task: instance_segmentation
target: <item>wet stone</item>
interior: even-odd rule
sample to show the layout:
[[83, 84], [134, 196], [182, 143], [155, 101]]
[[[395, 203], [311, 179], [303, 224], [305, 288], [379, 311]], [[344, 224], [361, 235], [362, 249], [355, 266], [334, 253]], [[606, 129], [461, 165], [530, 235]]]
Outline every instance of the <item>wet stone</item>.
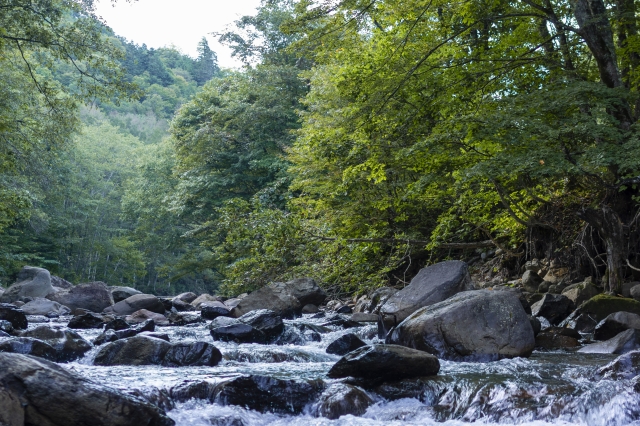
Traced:
[[221, 361], [222, 356], [219, 350], [214, 346], [205, 342], [191, 342], [189, 343], [182, 343], [174, 344], [168, 351], [164, 357], [162, 364], [166, 366], [215, 366]]
[[327, 347], [326, 352], [330, 354], [340, 355], [344, 355], [366, 345], [359, 337], [352, 333], [349, 333], [342, 336], [335, 340]]
[[40, 340], [27, 337], [17, 337], [19, 338], [14, 338], [0, 342], [0, 352], [14, 353], [34, 356], [46, 359], [54, 362], [57, 358], [57, 351], [50, 345]]
[[577, 351], [582, 353], [623, 354], [639, 349], [640, 349], [640, 330], [630, 329], [620, 333], [614, 337], [608, 340], [588, 345]]
[[342, 416], [350, 414], [355, 416], [359, 416], [365, 413], [368, 407], [374, 403], [372, 399], [362, 388], [347, 384], [339, 383], [331, 386], [324, 391], [320, 397], [318, 402], [314, 408], [317, 415], [331, 419], [337, 419]]
[[116, 330], [114, 331], [122, 330], [130, 328], [131, 324], [130, 324], [122, 318], [117, 318], [105, 324], [105, 331], [108, 330]]
[[609, 315], [599, 323], [596, 326], [594, 330], [594, 338], [597, 340], [606, 340], [612, 338], [621, 332], [630, 329], [640, 329], [640, 315], [628, 312], [617, 312]]
[[86, 314], [78, 316], [73, 317], [69, 322], [67, 326], [73, 329], [87, 329], [102, 328], [105, 324], [105, 318], [101, 315], [93, 313], [86, 313]]
[[36, 328], [22, 333], [21, 336], [34, 338], [42, 341], [52, 346], [56, 352], [56, 361], [63, 362], [71, 361], [81, 357], [92, 348], [91, 344], [74, 331], [70, 330], [65, 330], [55, 329], [45, 326], [40, 326]]
[[13, 328], [18, 329], [26, 329], [28, 325], [27, 317], [23, 311], [12, 304], [4, 303], [0, 303], [0, 320], [6, 320], [12, 324]]
[[265, 309], [252, 311], [238, 318], [239, 321], [250, 326], [264, 334], [267, 340], [271, 340], [277, 337], [284, 329], [284, 324], [281, 317], [273, 311]]
[[223, 303], [218, 301], [203, 302], [202, 305], [201, 314], [202, 318], [212, 320], [220, 316], [230, 316], [230, 308]]

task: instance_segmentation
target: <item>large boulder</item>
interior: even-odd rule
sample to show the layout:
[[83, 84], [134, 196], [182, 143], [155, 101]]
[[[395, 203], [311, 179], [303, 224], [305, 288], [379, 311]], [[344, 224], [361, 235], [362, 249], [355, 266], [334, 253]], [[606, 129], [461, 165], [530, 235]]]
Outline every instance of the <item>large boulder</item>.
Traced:
[[43, 298], [35, 298], [35, 299], [27, 303], [20, 308], [25, 314], [30, 315], [43, 315], [49, 317], [55, 317], [70, 314], [71, 310], [67, 307], [62, 305], [57, 302]]
[[603, 293], [591, 298], [578, 307], [572, 316], [576, 316], [584, 313], [598, 322], [604, 319], [612, 313], [624, 311], [640, 315], [640, 302], [632, 299], [614, 296]]
[[203, 302], [200, 304], [201, 310], [201, 317], [205, 319], [214, 319], [220, 316], [230, 316], [230, 308], [223, 303], [218, 301], [212, 301], [208, 302]]
[[349, 415], [359, 416], [365, 413], [368, 407], [374, 403], [371, 397], [362, 389], [352, 385], [341, 383], [337, 383], [332, 385], [323, 392], [316, 404], [314, 404], [313, 411], [318, 415], [330, 419], [337, 419], [344, 415]]
[[284, 324], [282, 318], [274, 312], [266, 309], [252, 311], [238, 318], [239, 321], [244, 323], [263, 333], [265, 337], [265, 339], [269, 341], [274, 339], [282, 333], [284, 329]]
[[594, 331], [594, 338], [597, 340], [607, 340], [614, 337], [621, 332], [630, 329], [640, 329], [640, 315], [628, 312], [617, 312], [607, 316], [607, 317], [597, 324]]
[[239, 301], [236, 306], [232, 309], [231, 313], [234, 317], [238, 318], [245, 314], [254, 310], [264, 309], [268, 309], [285, 318], [290, 318], [301, 313], [302, 303], [293, 295], [293, 291], [284, 283], [272, 283], [255, 291]]
[[131, 287], [121, 286], [115, 286], [109, 288], [113, 298], [114, 303], [117, 303], [128, 298], [137, 294], [141, 294], [143, 293]]
[[216, 387], [213, 401], [221, 405], [234, 405], [244, 407], [261, 412], [273, 412], [285, 414], [298, 414], [302, 412], [303, 408], [312, 402], [322, 390], [322, 383], [288, 380], [256, 375], [235, 378]]
[[18, 329], [26, 329], [28, 325], [28, 321], [24, 312], [13, 304], [0, 303], [0, 320], [6, 320], [12, 324], [13, 328]]
[[385, 345], [377, 344], [370, 346], [364, 346], [349, 353], [342, 357], [337, 363], [333, 365], [327, 375], [331, 378], [338, 378], [351, 377], [377, 381], [396, 381], [404, 378], [436, 375], [441, 367], [436, 357], [425, 352], [397, 345]]
[[21, 337], [25, 337], [37, 339], [46, 343], [53, 347], [56, 352], [56, 361], [61, 362], [71, 361], [81, 357], [92, 348], [92, 345], [77, 333], [71, 330], [66, 330], [54, 329], [47, 326], [40, 326], [30, 330], [21, 333]]
[[210, 323], [208, 327], [213, 340], [241, 343], [265, 343], [266, 337], [263, 333], [249, 325], [242, 322], [235, 318], [223, 317], [218, 317]]
[[209, 295], [210, 294], [202, 294], [196, 298], [191, 302], [189, 303], [197, 310], [199, 310], [204, 302], [210, 302], [217, 301], [222, 303], [224, 301], [221, 297]]
[[137, 336], [117, 340], [104, 346], [96, 355], [94, 362], [95, 365], [109, 366], [114, 365], [161, 365], [167, 352], [171, 349], [172, 345], [164, 340], [145, 336]]
[[60, 277], [53, 275], [51, 275], [51, 280], [52, 286], [60, 289], [67, 290], [72, 288], [73, 287], [72, 283]]
[[80, 284], [68, 290], [55, 293], [48, 296], [47, 298], [70, 308], [72, 312], [79, 308], [94, 312], [101, 312], [106, 308], [114, 304], [113, 298], [106, 284], [100, 281], [88, 283]]
[[445, 261], [422, 269], [412, 280], [408, 286], [394, 294], [381, 306], [380, 311], [383, 317], [387, 329], [399, 323], [419, 309], [445, 300], [460, 292], [474, 289], [468, 270], [467, 263], [460, 261]]
[[478, 290], [460, 293], [442, 302], [418, 310], [390, 332], [387, 338], [388, 342], [418, 349], [431, 353], [441, 358], [451, 360], [468, 360], [485, 361], [530, 355], [535, 346], [534, 333], [528, 317], [517, 296], [511, 292], [501, 291]]
[[586, 281], [570, 285], [562, 290], [562, 294], [571, 300], [574, 304], [577, 307], [586, 301], [596, 296], [601, 293], [601, 290], [593, 284], [591, 280]]
[[618, 354], [623, 354], [640, 349], [640, 330], [633, 329], [629, 329], [622, 332], [610, 339], [605, 341], [591, 344], [583, 347], [577, 352], [586, 353]]
[[148, 294], [137, 294], [139, 295], [134, 295], [111, 306], [104, 309], [104, 313], [113, 313], [117, 315], [130, 315], [137, 311], [142, 309], [161, 314], [165, 314], [165, 308], [163, 304], [156, 296]]
[[299, 300], [301, 306], [309, 304], [320, 305], [324, 302], [327, 296], [325, 292], [321, 289], [313, 279], [309, 278], [297, 278], [299, 279], [294, 279], [285, 283], [286, 287], [290, 289], [292, 295]]
[[179, 343], [172, 345], [162, 361], [162, 365], [174, 367], [179, 366], [215, 366], [222, 360], [222, 353], [214, 346], [205, 342], [189, 342], [187, 343]]
[[178, 300], [185, 303], [189, 304], [193, 302], [193, 301], [197, 299], [197, 295], [195, 293], [191, 292], [185, 292], [173, 297], [172, 301], [174, 301], [174, 302]]
[[17, 282], [10, 286], [0, 297], [0, 302], [7, 303], [14, 302], [24, 297], [29, 297], [34, 298], [39, 297], [43, 298], [54, 292], [51, 280], [51, 276], [48, 270], [41, 268], [29, 266], [24, 266], [18, 275]]
[[525, 291], [533, 293], [538, 292], [539, 287], [543, 280], [535, 271], [531, 270], [526, 270], [522, 277], [522, 285]]
[[1, 353], [0, 358], [0, 424], [13, 425], [39, 425], [44, 426], [67, 425], [120, 426], [167, 426], [176, 424], [162, 410], [153, 405], [105, 386], [95, 383], [51, 362], [23, 355]]
[[552, 325], [557, 325], [570, 315], [575, 306], [572, 301], [563, 295], [553, 294], [547, 293], [542, 299], [531, 306], [532, 314], [533, 316], [546, 318]]

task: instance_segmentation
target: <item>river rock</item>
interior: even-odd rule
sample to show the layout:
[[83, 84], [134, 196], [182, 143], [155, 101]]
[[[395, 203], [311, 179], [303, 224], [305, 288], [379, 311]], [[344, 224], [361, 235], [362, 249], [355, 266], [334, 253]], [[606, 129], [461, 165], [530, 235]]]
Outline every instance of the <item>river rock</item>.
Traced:
[[[301, 314], [302, 306], [309, 303], [322, 299], [323, 301], [326, 296], [313, 280], [307, 279], [299, 279], [283, 283], [280, 282], [272, 283], [257, 290], [242, 299], [238, 303], [232, 310], [232, 315], [237, 318], [253, 310], [266, 309], [273, 311], [277, 314], [284, 318], [289, 318]], [[300, 296], [304, 302], [299, 301]]]
[[119, 330], [115, 330], [115, 333], [119, 340], [120, 339], [127, 338], [135, 336], [143, 332], [151, 332], [155, 331], [155, 323], [153, 319], [148, 319], [143, 322], [135, 324], [131, 324], [128, 328]]
[[328, 345], [326, 352], [330, 354], [341, 355], [345, 355], [350, 352], [354, 351], [354, 350], [367, 345], [366, 343], [362, 341], [359, 337], [352, 333], [348, 333], [338, 338]]
[[202, 294], [195, 299], [191, 302], [190, 303], [196, 310], [200, 310], [202, 302], [210, 302], [217, 301], [222, 303], [223, 301], [220, 297], [207, 294]]
[[58, 288], [65, 290], [67, 290], [73, 288], [73, 284], [70, 282], [60, 277], [53, 275], [51, 275], [51, 283], [53, 287]]
[[297, 298], [301, 306], [309, 304], [313, 304], [317, 306], [321, 305], [325, 300], [327, 296], [325, 292], [317, 284], [312, 278], [299, 278], [298, 279], [294, 279], [285, 283], [286, 287], [290, 289], [292, 295]]
[[103, 347], [97, 354], [94, 361], [94, 365], [108, 366], [113, 365], [161, 365], [167, 352], [171, 349], [172, 345], [164, 340], [143, 336], [135, 336], [128, 338], [120, 339], [110, 343]]
[[640, 375], [640, 350], [635, 350], [620, 356], [610, 363], [601, 368], [596, 372], [595, 377], [598, 379], [606, 378], [604, 379], [623, 380], [630, 379], [636, 376]]
[[453, 297], [444, 301], [421, 309], [409, 317], [388, 334], [388, 342], [418, 349], [431, 353], [441, 358], [451, 360], [478, 360], [482, 361], [530, 355], [535, 346], [535, 341], [532, 327], [528, 317], [516, 295], [510, 292], [500, 291], [478, 290], [460, 293]]
[[12, 304], [0, 303], [0, 320], [6, 320], [12, 324], [13, 328], [18, 329], [26, 329], [28, 325], [27, 317], [23, 311]]
[[587, 314], [597, 322], [601, 321], [611, 314], [617, 312], [628, 312], [640, 315], [640, 302], [632, 299], [614, 296], [606, 294], [600, 294], [585, 302], [575, 310], [575, 314], [576, 316], [580, 314]]
[[167, 319], [171, 325], [182, 326], [192, 324], [205, 322], [205, 319], [196, 313], [186, 312], [173, 312], [169, 314]]
[[218, 301], [211, 301], [207, 302], [201, 302], [201, 314], [202, 318], [211, 320], [216, 318], [220, 316], [230, 316], [230, 308], [223, 303]]
[[106, 313], [113, 313], [117, 315], [130, 315], [141, 309], [145, 309], [149, 311], [161, 314], [165, 314], [165, 308], [163, 304], [156, 296], [148, 294], [138, 294], [121, 301], [103, 310]]
[[559, 327], [550, 327], [540, 332], [536, 337], [536, 347], [544, 349], [567, 349], [574, 348], [579, 346], [579, 339], [581, 339], [581, 335], [576, 331], [572, 329]]
[[[0, 341], [0, 353], [6, 352], [7, 353], [14, 353], [34, 356], [54, 361], [57, 359], [57, 351], [50, 345], [40, 340], [28, 337], [18, 337], [2, 341]], [[0, 396], [2, 395], [1, 386], [0, 387]], [[0, 408], [2, 404], [0, 397]]]
[[375, 381], [393, 381], [405, 378], [436, 375], [441, 367], [436, 357], [425, 352], [397, 345], [388, 345], [376, 344], [374, 345], [361, 347], [343, 356], [328, 372], [328, 377], [337, 378], [352, 377]]
[[117, 331], [118, 330], [122, 330], [130, 328], [132, 326], [123, 318], [115, 318], [105, 324], [105, 330], [109, 330], [109, 329]]
[[361, 312], [355, 312], [350, 317], [351, 321], [353, 321], [363, 323], [376, 323], [378, 320], [378, 316], [377, 314]]
[[584, 313], [580, 313], [578, 308], [578, 310], [574, 311], [570, 316], [559, 324], [560, 327], [566, 327], [571, 328], [579, 332], [584, 333], [593, 333], [598, 322], [589, 314]]
[[0, 302], [5, 303], [11, 303], [25, 297], [29, 297], [34, 298], [38, 297], [43, 298], [54, 292], [51, 282], [51, 276], [48, 270], [41, 268], [29, 266], [24, 266], [18, 275], [16, 283], [10, 286], [0, 297]]
[[314, 314], [320, 312], [318, 306], [317, 306], [313, 304], [306, 304], [308, 305], [304, 305], [301, 312], [304, 314]]
[[224, 301], [225, 306], [229, 307], [227, 308], [231, 310], [232, 310], [243, 300], [238, 298], [237, 298], [234, 298]]
[[222, 353], [214, 346], [205, 342], [190, 342], [188, 343], [179, 343], [172, 345], [164, 357], [162, 365], [171, 367], [182, 366], [215, 366], [222, 360]]
[[66, 291], [56, 293], [48, 296], [47, 298], [68, 307], [73, 311], [80, 308], [99, 313], [103, 311], [104, 309], [113, 305], [113, 298], [107, 286], [104, 282], [92, 282], [77, 285]]
[[262, 412], [273, 412], [283, 414], [298, 414], [302, 412], [303, 408], [312, 402], [322, 390], [323, 383], [288, 380], [256, 375], [238, 377], [219, 385], [215, 391], [214, 402], [221, 405], [235, 405]]
[[380, 309], [386, 329], [398, 324], [418, 309], [429, 306], [447, 299], [460, 292], [474, 289], [468, 270], [467, 263], [460, 261], [446, 261], [424, 268], [411, 280], [410, 284], [390, 297]]
[[139, 294], [143, 293], [131, 287], [121, 286], [114, 286], [109, 288], [115, 304], [130, 297]]
[[635, 286], [630, 289], [630, 295], [634, 300], [639, 301], [640, 301], [640, 284]]
[[153, 320], [156, 325], [161, 326], [170, 325], [169, 320], [163, 315], [159, 313], [153, 312], [146, 309], [141, 309], [125, 317], [126, 321], [131, 324], [137, 324], [142, 323], [148, 320]]
[[369, 297], [370, 301], [369, 305], [365, 308], [365, 312], [377, 314], [382, 306], [386, 303], [386, 301], [398, 292], [398, 289], [390, 287], [382, 287], [377, 289], [371, 293]]
[[196, 300], [198, 296], [195, 293], [191, 292], [186, 292], [178, 295], [173, 298], [173, 301], [179, 300], [188, 304], [190, 304], [195, 300]]
[[630, 329], [620, 333], [611, 339], [601, 342], [591, 344], [583, 347], [577, 352], [586, 353], [621, 354], [640, 349], [640, 330]]
[[92, 312], [81, 315], [75, 316], [69, 321], [67, 327], [74, 329], [86, 329], [103, 328], [108, 321], [113, 318], [106, 317]]
[[607, 340], [628, 329], [640, 329], [640, 315], [628, 312], [617, 312], [607, 316], [606, 318], [596, 325], [594, 332], [594, 338], [597, 340]]
[[8, 335], [10, 335], [14, 333], [14, 328], [11, 322], [4, 320], [0, 320], [0, 330]]
[[282, 333], [284, 329], [284, 324], [282, 318], [274, 312], [266, 309], [252, 311], [238, 318], [239, 321], [246, 324], [263, 333], [267, 340], [272, 340]]
[[367, 408], [373, 404], [372, 398], [362, 389], [352, 385], [341, 383], [337, 383], [332, 385], [323, 392], [313, 409], [317, 415], [330, 419], [337, 419], [344, 415], [360, 416], [366, 412]]
[[583, 282], [570, 285], [562, 290], [562, 294], [568, 298], [573, 302], [576, 307], [580, 306], [581, 304], [597, 295], [602, 292], [592, 283], [591, 279]]
[[106, 330], [95, 338], [92, 342], [94, 346], [100, 346], [100, 345], [118, 340], [118, 336], [117, 336], [115, 331], [110, 329], [111, 330]]
[[226, 317], [218, 317], [209, 324], [210, 334], [214, 340], [226, 341], [240, 343], [264, 343], [266, 339], [265, 335], [251, 326], [240, 321], [238, 319]]
[[543, 280], [537, 273], [532, 270], [526, 270], [522, 277], [522, 286], [525, 291], [533, 293], [538, 292], [539, 287]]
[[66, 330], [54, 329], [47, 326], [39, 326], [35, 328], [21, 333], [21, 337], [26, 337], [38, 339], [52, 346], [56, 352], [56, 361], [63, 362], [71, 361], [81, 357], [92, 348], [92, 345], [77, 333], [71, 330]]
[[57, 302], [43, 298], [35, 298], [21, 307], [22, 311], [29, 315], [43, 315], [49, 317], [56, 317], [70, 314], [71, 310], [67, 307], [62, 305]]
[[546, 318], [552, 325], [556, 325], [569, 316], [574, 308], [573, 302], [565, 296], [557, 294], [553, 294], [547, 293], [542, 299], [531, 306], [532, 314], [533, 316]]
[[0, 424], [15, 425], [33, 425], [50, 426], [57, 425], [128, 426], [168, 426], [176, 424], [162, 410], [153, 405], [105, 386], [95, 383], [53, 363], [24, 355], [12, 354], [0, 354], [0, 393]]

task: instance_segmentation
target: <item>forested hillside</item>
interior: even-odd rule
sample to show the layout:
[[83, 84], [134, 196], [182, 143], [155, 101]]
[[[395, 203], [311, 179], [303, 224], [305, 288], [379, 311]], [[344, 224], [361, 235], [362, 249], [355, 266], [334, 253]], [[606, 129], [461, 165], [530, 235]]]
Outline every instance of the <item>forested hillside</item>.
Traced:
[[221, 70], [204, 37], [194, 59], [171, 47], [151, 49], [121, 39], [95, 18], [89, 2], [36, 1], [30, 10], [20, 1], [7, 1], [0, 36], [3, 84], [0, 90], [0, 282], [8, 285], [23, 264], [42, 266], [73, 282], [98, 280], [167, 294], [188, 290], [239, 294], [279, 280], [309, 275], [335, 293], [364, 292], [384, 285], [404, 286], [421, 266], [450, 257], [475, 262], [483, 280], [504, 283], [516, 277], [527, 260], [544, 257], [571, 268], [572, 280], [592, 276], [614, 292], [638, 270], [638, 185], [640, 181], [640, 142], [638, 138], [640, 49], [634, 1], [608, 3], [601, 0], [558, 2], [333, 1], [264, 0], [256, 15], [240, 18], [234, 28], [218, 35], [246, 65], [241, 71]]

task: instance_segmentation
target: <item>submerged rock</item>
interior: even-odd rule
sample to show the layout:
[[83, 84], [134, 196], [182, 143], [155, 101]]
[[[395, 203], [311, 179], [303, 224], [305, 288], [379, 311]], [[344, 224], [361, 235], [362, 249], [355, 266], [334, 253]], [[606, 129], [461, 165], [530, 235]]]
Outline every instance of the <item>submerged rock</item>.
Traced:
[[640, 330], [630, 329], [620, 333], [614, 337], [608, 340], [588, 345], [580, 349], [578, 352], [585, 353], [622, 354], [639, 349], [640, 349]]
[[327, 347], [326, 352], [330, 354], [341, 355], [345, 355], [350, 352], [354, 350], [367, 345], [366, 343], [362, 341], [359, 337], [352, 333], [348, 333], [340, 337], [335, 340]]
[[609, 315], [599, 323], [596, 326], [594, 330], [594, 338], [597, 340], [606, 340], [612, 338], [621, 332], [630, 329], [640, 329], [640, 315], [628, 312], [617, 312]]
[[102, 385], [90, 381], [53, 363], [24, 355], [0, 353], [0, 384], [5, 385], [0, 387], [0, 424], [15, 425], [50, 425], [137, 426], [141, 425], [152, 426], [168, 426], [176, 424], [162, 410], [155, 406]]
[[460, 261], [446, 261], [424, 268], [414, 277], [409, 285], [392, 296], [380, 307], [380, 312], [383, 316], [386, 330], [398, 324], [419, 309], [445, 300], [460, 292], [474, 289], [468, 270], [467, 263]]
[[436, 375], [441, 367], [436, 357], [425, 352], [397, 345], [384, 345], [378, 344], [376, 345], [362, 347], [351, 352], [342, 357], [328, 372], [329, 378], [353, 377], [376, 381], [384, 381], [399, 380], [404, 378]]
[[342, 383], [338, 383], [331, 386], [324, 391], [315, 405], [313, 410], [317, 415], [331, 419], [337, 419], [342, 416], [350, 414], [355, 416], [359, 416], [365, 413], [368, 407], [373, 404], [372, 398], [361, 388], [351, 385]]
[[235, 405], [262, 412], [271, 412], [285, 414], [298, 414], [302, 412], [303, 408], [312, 402], [323, 389], [323, 383], [279, 379], [260, 375], [250, 375], [236, 378], [218, 385], [215, 391], [214, 402], [223, 405]]
[[534, 333], [529, 319], [516, 295], [505, 291], [478, 290], [460, 293], [442, 302], [421, 309], [406, 319], [388, 334], [388, 342], [425, 351], [444, 359], [453, 360], [484, 361], [530, 355], [535, 346]]

